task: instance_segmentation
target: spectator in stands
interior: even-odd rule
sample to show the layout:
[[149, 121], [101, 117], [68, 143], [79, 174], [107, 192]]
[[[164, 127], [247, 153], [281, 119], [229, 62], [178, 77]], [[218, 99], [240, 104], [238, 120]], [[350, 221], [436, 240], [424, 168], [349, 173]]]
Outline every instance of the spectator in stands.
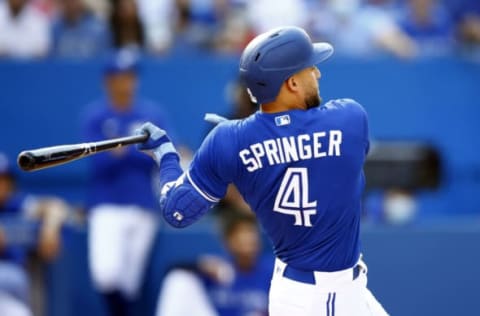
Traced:
[[107, 25], [95, 15], [88, 11], [82, 0], [59, 0], [59, 11], [52, 27], [52, 35], [53, 45], [51, 53], [55, 56], [59, 57], [74, 58], [84, 58], [98, 56], [104, 54], [109, 49], [111, 40]]
[[95, 15], [103, 20], [107, 20], [110, 15], [111, 10], [112, 2], [111, 0], [83, 0], [85, 4]]
[[232, 5], [232, 7], [230, 8], [222, 21], [215, 39], [215, 50], [222, 53], [233, 53], [240, 54], [248, 43], [254, 36], [254, 32], [251, 27], [248, 20], [248, 16], [244, 5]]
[[173, 27], [175, 16], [175, 0], [165, 0], [161, 1], [155, 0], [138, 0], [137, 2], [141, 19], [145, 32], [145, 37], [147, 50], [155, 54], [164, 53], [170, 48], [173, 40]]
[[308, 17], [308, 13], [305, 0], [284, 0], [280, 1], [274, 0], [247, 0], [246, 2], [248, 19], [250, 24], [252, 27], [255, 35], [265, 32], [273, 28], [286, 25], [294, 25], [305, 28]]
[[50, 43], [49, 22], [47, 17], [29, 3], [29, 0], [5, 0], [0, 2], [0, 56], [20, 58], [26, 58], [39, 57], [47, 55]]
[[331, 42], [339, 54], [349, 56], [367, 58], [386, 54], [390, 54], [402, 58], [409, 58], [416, 55], [416, 47], [412, 39], [403, 32], [395, 21], [389, 6], [384, 3], [380, 5], [379, 0], [366, 0], [362, 6], [359, 0], [328, 0], [325, 4], [317, 2], [317, 6], [310, 10], [311, 13], [309, 25], [313, 36], [321, 40]]
[[[264, 257], [260, 255], [261, 246], [259, 233], [254, 217], [232, 211], [223, 225], [223, 239], [228, 255], [227, 259], [213, 256], [203, 256], [193, 263], [179, 266], [169, 272], [164, 280], [157, 308], [156, 316], [267, 316], [268, 291], [270, 282], [272, 257]], [[188, 296], [188, 305], [184, 302]]]
[[217, 33], [219, 33], [221, 24], [227, 12], [228, 4], [226, 0], [209, 1], [195, 0], [175, 0], [175, 19], [173, 22], [173, 36], [172, 49], [176, 54], [196, 52], [200, 50], [210, 50], [214, 48]]
[[53, 15], [55, 13], [56, 7], [56, 1], [58, 0], [30, 0], [33, 6], [39, 10], [44, 14], [50, 19]]
[[454, 19], [457, 28], [456, 30], [456, 34], [460, 43], [467, 53], [473, 54], [480, 57], [480, 1], [462, 0], [452, 0], [445, 2]]
[[448, 12], [441, 2], [437, 0], [410, 0], [405, 2], [401, 16], [399, 21], [400, 25], [404, 32], [414, 40], [418, 48], [419, 55], [424, 56], [446, 55], [452, 52], [454, 47], [454, 25]]
[[[154, 195], [152, 176], [156, 168], [155, 163], [137, 150], [134, 145], [95, 155], [90, 159], [88, 188], [89, 232], [88, 240], [90, 269], [95, 288], [104, 296], [109, 315], [114, 316], [133, 315], [132, 304], [138, 297], [146, 263], [157, 231], [157, 216], [158, 202]], [[139, 60], [135, 50], [123, 49], [116, 53], [105, 66], [104, 73], [106, 96], [93, 103], [87, 108], [83, 122], [83, 133], [85, 141], [93, 141], [129, 135], [145, 121], [152, 121], [168, 130], [167, 122], [158, 105], [144, 99], [137, 95]]]
[[415, 191], [399, 188], [387, 188], [383, 189], [371, 190], [365, 193], [364, 208], [364, 216], [363, 220], [372, 224], [383, 224], [395, 226], [402, 226], [412, 224], [418, 215], [418, 203]]
[[136, 2], [135, 0], [114, 0], [110, 17], [110, 27], [112, 34], [114, 47], [118, 49], [123, 48], [130, 48], [143, 49], [145, 44], [145, 36], [143, 27], [139, 15]]
[[29, 305], [29, 279], [25, 270], [25, 263], [28, 251], [32, 248], [37, 249], [38, 253], [44, 260], [51, 261], [56, 257], [59, 251], [61, 239], [60, 232], [61, 226], [66, 216], [66, 206], [64, 202], [56, 198], [40, 198], [18, 192], [15, 186], [15, 177], [14, 172], [5, 155], [0, 153], [0, 315], [17, 316], [23, 316], [32, 315]]

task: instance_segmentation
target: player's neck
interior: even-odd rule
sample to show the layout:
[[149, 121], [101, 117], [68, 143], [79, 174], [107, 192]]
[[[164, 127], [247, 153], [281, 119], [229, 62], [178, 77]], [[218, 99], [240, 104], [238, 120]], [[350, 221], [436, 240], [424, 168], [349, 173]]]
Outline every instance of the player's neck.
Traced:
[[265, 113], [272, 113], [283, 112], [293, 110], [303, 110], [307, 109], [304, 98], [300, 94], [296, 93], [292, 93], [285, 89], [281, 89], [278, 96], [274, 101], [267, 103], [261, 104], [261, 111]]
[[295, 100], [293, 100], [289, 102], [278, 99], [274, 101], [269, 103], [261, 104], [261, 111], [265, 113], [272, 113], [283, 112], [293, 110], [305, 110], [306, 108], [304, 102], [299, 102]]

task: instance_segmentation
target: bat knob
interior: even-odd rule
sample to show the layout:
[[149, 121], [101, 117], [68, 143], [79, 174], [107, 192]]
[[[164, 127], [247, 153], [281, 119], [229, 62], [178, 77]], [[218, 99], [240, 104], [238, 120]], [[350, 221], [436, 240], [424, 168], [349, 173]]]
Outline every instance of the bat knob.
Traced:
[[27, 152], [24, 151], [19, 154], [17, 161], [18, 165], [21, 169], [25, 171], [29, 171], [33, 169], [35, 167], [36, 163], [35, 158], [31, 153], [27, 151]]

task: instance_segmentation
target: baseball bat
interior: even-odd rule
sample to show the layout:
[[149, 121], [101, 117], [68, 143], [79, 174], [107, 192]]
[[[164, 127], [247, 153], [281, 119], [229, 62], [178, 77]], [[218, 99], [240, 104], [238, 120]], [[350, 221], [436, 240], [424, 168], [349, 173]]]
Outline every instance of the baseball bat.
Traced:
[[140, 135], [136, 135], [118, 138], [100, 141], [87, 143], [72, 144], [47, 147], [31, 150], [23, 151], [18, 155], [17, 162], [20, 168], [25, 171], [33, 171], [51, 167], [66, 163], [104, 151], [110, 150], [128, 145], [142, 143], [148, 139], [149, 135], [146, 133]]

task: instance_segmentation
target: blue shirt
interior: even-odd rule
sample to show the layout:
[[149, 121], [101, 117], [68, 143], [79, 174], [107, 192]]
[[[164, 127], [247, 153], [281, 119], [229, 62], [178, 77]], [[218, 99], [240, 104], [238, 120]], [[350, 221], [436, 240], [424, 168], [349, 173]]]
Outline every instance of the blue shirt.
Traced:
[[363, 166], [369, 146], [367, 117], [363, 108], [351, 99], [340, 99], [309, 110], [296, 110], [271, 114], [258, 112], [244, 120], [228, 121], [217, 126], [207, 137], [195, 156], [189, 170], [190, 181], [207, 200], [216, 201], [225, 194], [228, 183], [233, 182], [254, 211], [265, 232], [272, 242], [276, 256], [283, 261], [299, 269], [325, 271], [336, 271], [352, 267], [358, 260], [360, 251], [359, 230], [361, 211], [361, 198], [365, 181], [363, 171]]
[[436, 4], [431, 10], [428, 23], [422, 24], [417, 22], [411, 8], [405, 8], [399, 22], [400, 26], [406, 34], [413, 38], [416, 43], [419, 47], [420, 54], [428, 56], [445, 54], [451, 52], [455, 43], [454, 40], [454, 36], [455, 26], [450, 16], [450, 14], [443, 6]]
[[[156, 164], [151, 158], [137, 150], [134, 146], [126, 146], [122, 155], [118, 155], [111, 151], [97, 154], [88, 159], [90, 168], [87, 205], [91, 208], [99, 204], [135, 205], [147, 209], [155, 209], [158, 205], [154, 194], [152, 176], [156, 168]], [[130, 110], [123, 112], [116, 111], [106, 99], [101, 99], [89, 106], [86, 113], [83, 124], [83, 131], [84, 139], [88, 142], [132, 135], [135, 129], [145, 122], [150, 121], [161, 127], [166, 129], [166, 121], [158, 105], [144, 100], [136, 100]]]
[[74, 23], [70, 23], [61, 17], [57, 18], [52, 25], [52, 38], [53, 42], [52, 49], [52, 54], [59, 57], [78, 58], [94, 57], [107, 52], [111, 45], [111, 40], [107, 25], [93, 14], [85, 14]]
[[268, 295], [272, 271], [273, 260], [269, 255], [258, 259], [254, 267], [248, 271], [241, 271], [235, 268], [235, 276], [233, 282], [228, 285], [219, 284], [206, 279], [205, 280], [206, 289], [211, 301], [219, 316], [237, 316], [260, 315], [267, 315], [268, 307]]

